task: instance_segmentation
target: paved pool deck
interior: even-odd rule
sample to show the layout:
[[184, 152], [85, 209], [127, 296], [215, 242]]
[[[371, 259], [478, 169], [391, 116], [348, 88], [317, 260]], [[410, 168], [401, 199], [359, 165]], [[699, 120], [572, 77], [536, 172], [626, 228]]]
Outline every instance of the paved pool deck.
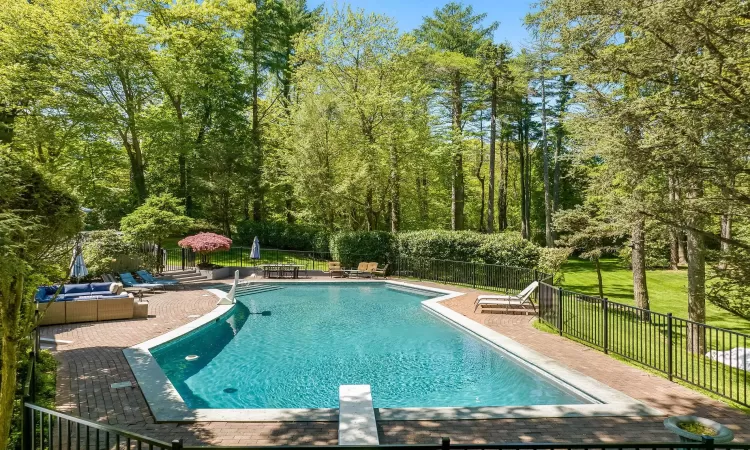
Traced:
[[[42, 329], [43, 337], [72, 342], [58, 345], [53, 351], [59, 362], [56, 406], [62, 411], [167, 441], [182, 438], [187, 445], [300, 445], [337, 443], [338, 422], [239, 422], [156, 423], [128, 365], [122, 350], [177, 328], [214, 309], [218, 299], [202, 289], [211, 284], [191, 285], [185, 289], [150, 295], [149, 319], [48, 326]], [[716, 420], [732, 428], [738, 441], [750, 442], [750, 415], [692, 390], [614, 359], [598, 351], [564, 338], [537, 330], [531, 325], [532, 317], [473, 313], [473, 300], [481, 291], [439, 284], [413, 282], [417, 284], [462, 292], [466, 294], [443, 302], [445, 306], [577, 371], [593, 378], [670, 415], [696, 414]], [[449, 436], [454, 442], [473, 443], [509, 442], [615, 442], [674, 441], [672, 435], [664, 430], [661, 417], [600, 417], [596, 418], [550, 418], [433, 421], [379, 421], [380, 444], [437, 443], [442, 436]], [[109, 385], [120, 382], [132, 382], [135, 387], [112, 389]]]

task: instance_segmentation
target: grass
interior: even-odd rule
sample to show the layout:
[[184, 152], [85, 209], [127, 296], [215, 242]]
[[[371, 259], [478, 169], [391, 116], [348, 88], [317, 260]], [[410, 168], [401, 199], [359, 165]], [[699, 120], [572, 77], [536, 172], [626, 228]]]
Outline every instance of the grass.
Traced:
[[[604, 312], [602, 303], [595, 298], [585, 298], [565, 293], [562, 304], [563, 329], [566, 337], [603, 350], [606, 341], [611, 356], [664, 376], [671, 369], [675, 381], [699, 390], [707, 389], [714, 392], [711, 396], [721, 398], [720, 394], [731, 399], [728, 403], [738, 406], [733, 400], [748, 405], [748, 373], [707, 358], [705, 353], [711, 350], [726, 350], [736, 347], [747, 347], [750, 340], [741, 336], [705, 329], [705, 349], [693, 352], [686, 323], [676, 318], [687, 318], [687, 277], [685, 271], [647, 271], [647, 278], [651, 310], [662, 314], [673, 313], [671, 366], [668, 350], [669, 336], [666, 318], [658, 315], [644, 316], [631, 309], [609, 304], [607, 340], [604, 339]], [[633, 306], [632, 273], [616, 259], [602, 260], [602, 274], [605, 296], [614, 302]], [[593, 263], [572, 258], [563, 268], [565, 275], [563, 286], [566, 290], [598, 296], [597, 278]], [[707, 304], [707, 324], [750, 335], [750, 322], [713, 305]], [[544, 331], [557, 332], [555, 327], [559, 320], [557, 304], [559, 298], [555, 295], [552, 299], [552, 309], [543, 316], [550, 324], [539, 322], [534, 326]]]
[[[688, 318], [687, 303], [687, 272], [683, 270], [648, 270], [647, 275], [647, 285], [649, 293], [651, 310], [665, 314], [671, 312], [675, 317]], [[619, 259], [601, 259], [604, 296], [612, 301], [633, 305], [633, 291], [632, 272], [624, 266]], [[598, 296], [598, 286], [596, 272], [594, 266], [589, 260], [571, 259], [563, 266], [564, 278], [563, 285], [565, 289], [591, 295]], [[708, 302], [706, 308], [706, 323], [713, 326], [732, 330], [746, 334], [750, 334], [750, 321], [718, 307]]]

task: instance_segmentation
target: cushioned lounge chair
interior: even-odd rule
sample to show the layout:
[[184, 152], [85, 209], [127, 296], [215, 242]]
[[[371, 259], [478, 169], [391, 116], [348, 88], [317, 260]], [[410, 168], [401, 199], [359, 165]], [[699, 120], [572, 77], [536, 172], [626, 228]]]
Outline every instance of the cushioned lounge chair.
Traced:
[[346, 272], [348, 272], [350, 276], [365, 277], [370, 277], [371, 275], [371, 271], [370, 273], [368, 269], [370, 263], [368, 262], [360, 262], [356, 270], [351, 270]]
[[539, 281], [534, 281], [518, 294], [516, 295], [479, 295], [475, 301], [475, 310], [481, 307], [483, 312], [484, 307], [493, 306], [506, 306], [510, 308], [514, 306], [523, 307], [531, 306], [535, 310], [534, 304], [530, 301], [530, 296], [539, 285]]
[[132, 287], [149, 289], [153, 290], [158, 289], [165, 290], [164, 285], [159, 283], [140, 283], [136, 281], [132, 274], [128, 273], [120, 273], [120, 277], [121, 281], [125, 287]]
[[328, 264], [328, 271], [331, 278], [334, 277], [342, 277], [345, 275], [345, 271], [341, 268], [340, 262], [336, 261], [329, 261]]
[[382, 269], [378, 268], [371, 272], [373, 276], [379, 276], [385, 278], [387, 278], [387, 271], [389, 266], [387, 263]]
[[144, 270], [140, 270], [136, 272], [144, 282], [148, 283], [159, 284], [167, 285], [172, 286], [180, 284], [178, 280], [158, 279], [153, 277], [148, 271]]

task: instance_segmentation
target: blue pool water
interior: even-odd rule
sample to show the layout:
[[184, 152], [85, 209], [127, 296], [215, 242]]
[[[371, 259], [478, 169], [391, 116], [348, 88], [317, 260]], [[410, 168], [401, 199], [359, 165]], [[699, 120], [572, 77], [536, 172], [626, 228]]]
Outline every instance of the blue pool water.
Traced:
[[[305, 284], [285, 284], [280, 289], [239, 297], [236, 306], [219, 320], [151, 350], [153, 355], [190, 408], [338, 408], [338, 389], [341, 384], [371, 384], [374, 407], [502, 406], [588, 403], [550, 380], [524, 367], [485, 342], [450, 325], [421, 306], [420, 302], [440, 294], [402, 291], [385, 283], [309, 283]], [[186, 361], [186, 355], [198, 355], [198, 360]]]

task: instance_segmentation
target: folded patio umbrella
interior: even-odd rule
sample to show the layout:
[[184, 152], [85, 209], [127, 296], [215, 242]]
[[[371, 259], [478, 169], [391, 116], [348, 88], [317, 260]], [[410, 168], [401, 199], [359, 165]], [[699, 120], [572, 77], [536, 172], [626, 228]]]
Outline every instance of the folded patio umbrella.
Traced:
[[257, 235], [254, 239], [251, 250], [250, 254], [250, 258], [253, 259], [260, 259], [260, 246], [258, 238], [257, 239]]
[[88, 271], [82, 256], [81, 248], [77, 246], [74, 250], [73, 257], [71, 261], [71, 267], [70, 278], [75, 278], [78, 280], [88, 275]]

